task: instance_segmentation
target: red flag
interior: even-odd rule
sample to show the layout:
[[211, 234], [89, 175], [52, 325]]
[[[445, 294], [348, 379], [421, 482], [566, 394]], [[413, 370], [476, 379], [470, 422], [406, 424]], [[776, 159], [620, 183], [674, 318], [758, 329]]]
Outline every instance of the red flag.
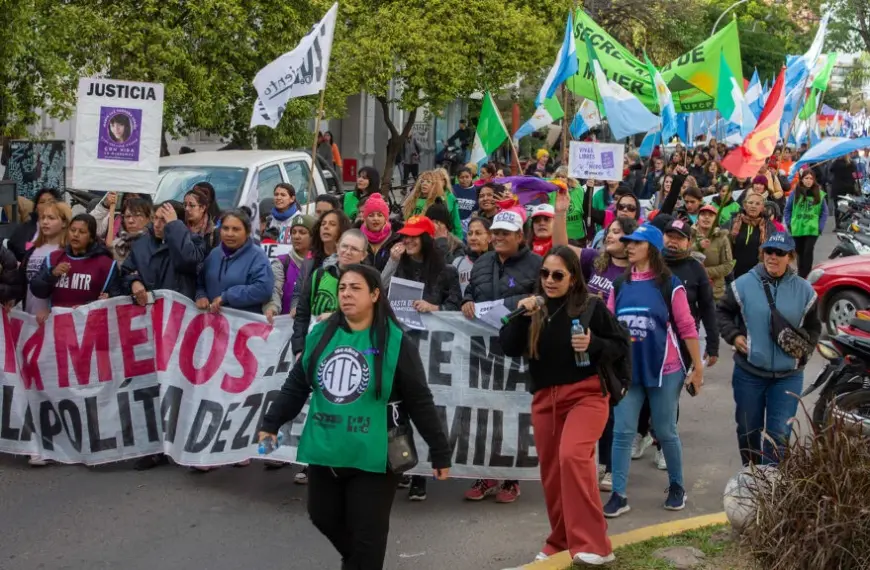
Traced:
[[779, 135], [780, 125], [784, 109], [784, 93], [785, 67], [783, 67], [773, 87], [759, 118], [756, 126], [746, 138], [741, 146], [731, 151], [721, 162], [722, 166], [735, 177], [748, 178], [756, 175], [759, 169], [774, 151]]

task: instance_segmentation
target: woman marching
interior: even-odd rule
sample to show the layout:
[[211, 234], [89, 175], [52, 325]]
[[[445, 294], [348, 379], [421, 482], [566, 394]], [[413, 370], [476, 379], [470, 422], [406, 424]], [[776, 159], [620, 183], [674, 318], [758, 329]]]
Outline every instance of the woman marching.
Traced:
[[[616, 280], [607, 305], [632, 334], [633, 382], [620, 404], [614, 408], [613, 493], [604, 508], [604, 517], [615, 518], [631, 510], [626, 493], [632, 447], [644, 399], [649, 399], [653, 423], [666, 460], [669, 479], [668, 495], [664, 505], [665, 510], [682, 510], [686, 503], [682, 466], [682, 448], [677, 429], [677, 411], [680, 394], [684, 386], [697, 396], [703, 383], [703, 365], [695, 322], [690, 311], [685, 289], [677, 278], [672, 275], [661, 254], [664, 244], [663, 234], [655, 227], [646, 223], [630, 235], [621, 239], [627, 243], [628, 261], [632, 267], [625, 277]], [[685, 344], [693, 362], [684, 362], [680, 344]]]
[[380, 175], [375, 168], [367, 166], [359, 169], [357, 176], [357, 180], [356, 187], [351, 191], [345, 193], [343, 199], [343, 211], [353, 223], [359, 214], [359, 203], [374, 193], [380, 192]]
[[366, 262], [381, 272], [390, 258], [390, 248], [395, 244], [401, 241], [402, 237], [392, 230], [389, 219], [389, 209], [387, 204], [379, 193], [374, 193], [366, 200], [362, 207], [363, 223], [360, 229], [368, 240], [368, 251]]
[[764, 199], [762, 195], [751, 191], [743, 202], [743, 211], [734, 217], [729, 224], [722, 227], [728, 233], [732, 248], [732, 252], [735, 263], [733, 274], [735, 279], [746, 273], [758, 264], [760, 256], [760, 246], [766, 241], [767, 237], [776, 233], [773, 223], [764, 216]]
[[[526, 315], [512, 320], [501, 329], [499, 337], [506, 356], [529, 358], [532, 395], [532, 420], [551, 532], [536, 560], [545, 559], [563, 550], [569, 550], [575, 564], [603, 565], [614, 560], [599, 495], [595, 448], [609, 417], [609, 398], [595, 367], [629, 351], [629, 344], [620, 327], [603, 302], [588, 294], [577, 255], [568, 246], [556, 246], [545, 256], [535, 292], [546, 299], [544, 307], [538, 307], [535, 296], [524, 299], [518, 306], [526, 309]], [[572, 320], [582, 318], [588, 313], [588, 331], [582, 335], [572, 335]], [[577, 363], [578, 353], [588, 357], [585, 365]]]
[[47, 314], [50, 309], [50, 302], [46, 299], [36, 297], [30, 289], [29, 285], [39, 272], [48, 256], [55, 251], [64, 249], [67, 243], [69, 226], [73, 217], [70, 207], [62, 202], [47, 202], [38, 206], [38, 233], [31, 247], [26, 250], [19, 267], [20, 277], [20, 290], [26, 290], [22, 304], [22, 309], [32, 315]]
[[700, 210], [697, 223], [692, 228], [692, 244], [693, 250], [704, 255], [704, 266], [713, 288], [713, 296], [716, 301], [720, 300], [725, 295], [726, 277], [733, 270], [734, 264], [731, 248], [731, 244], [725, 231], [715, 225], [718, 214], [716, 207], [712, 205], [704, 205]]
[[273, 191], [273, 205], [267, 221], [267, 228], [276, 228], [278, 232], [277, 242], [281, 244], [289, 244], [292, 242], [290, 232], [294, 217], [298, 211], [295, 188], [291, 184], [282, 182], [276, 185]]
[[818, 237], [823, 231], [828, 215], [828, 207], [825, 199], [826, 193], [819, 188], [812, 169], [806, 169], [801, 174], [800, 181], [797, 187], [787, 200], [784, 215], [785, 223], [795, 240], [798, 266], [798, 275], [803, 278], [807, 277], [812, 269], [814, 248]]
[[470, 279], [472, 270], [475, 263], [481, 256], [491, 250], [492, 235], [490, 230], [491, 224], [490, 219], [474, 216], [469, 220], [467, 235], [467, 247], [464, 255], [453, 260], [452, 265], [458, 272], [460, 287], [463, 296]]
[[[723, 339], [735, 347], [732, 384], [736, 410], [738, 446], [743, 464], [777, 463], [791, 434], [791, 420], [797, 412], [798, 400], [794, 395], [802, 392], [804, 368], [821, 333], [821, 325], [816, 308], [817, 296], [808, 282], [798, 276], [790, 265], [795, 259], [795, 242], [786, 232], [772, 235], [762, 244], [763, 262], [736, 280], [718, 306], [719, 324]], [[804, 340], [806, 349], [799, 354], [784, 351], [772, 331], [773, 307]], [[762, 430], [775, 444], [765, 441], [762, 449]]]
[[[408, 426], [409, 418], [429, 446], [435, 477], [442, 480], [448, 478], [451, 451], [437, 414], [417, 347], [402, 331], [389, 305], [377, 271], [355, 263], [345, 268], [338, 287], [339, 310], [326, 321], [318, 324], [306, 338], [304, 353], [296, 362], [281, 390], [265, 417], [259, 440], [270, 438], [274, 441], [281, 425], [295, 418], [311, 395], [306, 423], [299, 443], [298, 458], [309, 465], [308, 511], [313, 524], [333, 545], [341, 557], [343, 569], [378, 570], [383, 568], [389, 532], [390, 513], [400, 475], [408, 466], [390, 464], [388, 431], [395, 426]], [[354, 420], [356, 429], [336, 430], [315, 418], [339, 416]]]
[[403, 214], [405, 219], [424, 214], [432, 205], [439, 201], [445, 203], [452, 221], [452, 233], [461, 240], [463, 235], [458, 204], [455, 196], [444, 187], [444, 176], [437, 171], [427, 171], [421, 174], [413, 190], [409, 195], [403, 207]]
[[211, 204], [208, 194], [197, 186], [185, 194], [183, 203], [185, 212], [185, 222], [191, 233], [202, 238], [206, 255], [215, 247], [219, 244], [220, 240], [218, 233], [215, 229], [215, 219], [210, 215], [209, 211]]

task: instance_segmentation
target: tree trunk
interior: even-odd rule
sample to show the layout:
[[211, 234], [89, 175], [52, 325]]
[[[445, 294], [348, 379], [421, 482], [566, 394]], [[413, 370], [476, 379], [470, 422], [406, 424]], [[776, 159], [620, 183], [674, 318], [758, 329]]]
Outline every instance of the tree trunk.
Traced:
[[160, 157], [169, 156], [168, 143], [167, 134], [165, 129], [164, 129], [161, 136], [161, 140]]
[[390, 133], [390, 137], [388, 144], [386, 160], [383, 172], [381, 178], [381, 192], [384, 196], [388, 196], [390, 191], [393, 170], [395, 166], [396, 158], [401, 151], [405, 141], [409, 135], [416, 120], [417, 110], [416, 108], [409, 113], [406, 121], [400, 133], [389, 116], [389, 103], [385, 97], [379, 96], [376, 98], [382, 108], [385, 122]]

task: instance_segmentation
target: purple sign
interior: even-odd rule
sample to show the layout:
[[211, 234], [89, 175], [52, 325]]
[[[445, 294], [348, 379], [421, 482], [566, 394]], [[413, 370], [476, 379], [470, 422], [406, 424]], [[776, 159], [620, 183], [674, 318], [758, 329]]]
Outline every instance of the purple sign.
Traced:
[[100, 118], [100, 128], [97, 157], [103, 159], [137, 162], [139, 161], [142, 109], [114, 107], [101, 107]]
[[601, 155], [602, 168], [607, 169], [612, 169], [614, 166], [614, 156], [612, 151], [608, 151], [606, 152], [602, 152]]

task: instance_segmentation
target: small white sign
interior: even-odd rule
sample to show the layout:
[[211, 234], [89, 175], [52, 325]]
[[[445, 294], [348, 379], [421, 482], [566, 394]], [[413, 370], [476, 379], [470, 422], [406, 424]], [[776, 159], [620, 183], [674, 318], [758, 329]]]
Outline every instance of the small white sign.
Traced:
[[624, 146], [620, 144], [572, 141], [570, 145], [569, 162], [569, 170], [570, 176], [580, 179], [593, 179], [597, 181], [623, 181], [623, 168]]

